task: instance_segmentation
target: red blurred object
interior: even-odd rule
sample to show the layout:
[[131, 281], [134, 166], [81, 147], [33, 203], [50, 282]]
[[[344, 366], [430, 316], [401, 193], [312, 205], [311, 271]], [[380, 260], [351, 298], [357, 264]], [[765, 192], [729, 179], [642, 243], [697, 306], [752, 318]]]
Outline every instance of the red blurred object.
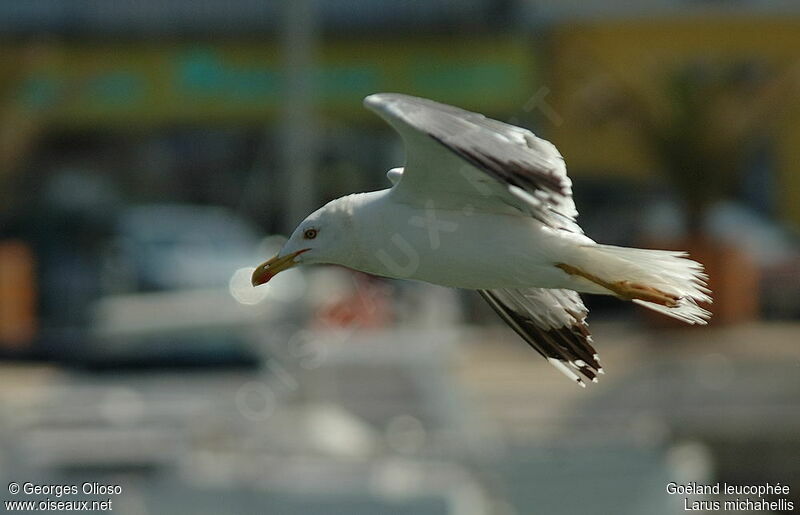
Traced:
[[[709, 277], [708, 286], [712, 292], [713, 304], [702, 306], [714, 313], [708, 324], [712, 325], [728, 325], [756, 320], [760, 318], [760, 272], [757, 265], [746, 252], [733, 246], [703, 238], [690, 238], [679, 241], [657, 242], [649, 241], [646, 248], [656, 248], [670, 250], [686, 250], [689, 254], [690, 258], [703, 264]], [[648, 311], [646, 315], [654, 325], [672, 327], [685, 324]]]
[[34, 255], [30, 248], [23, 242], [10, 240], [0, 242], [0, 346], [9, 349], [20, 349], [27, 346], [31, 343], [36, 332], [36, 299]]
[[381, 280], [362, 274], [354, 274], [354, 287], [351, 291], [319, 309], [315, 315], [314, 325], [325, 328], [338, 327], [381, 328], [389, 326], [394, 321], [391, 295], [388, 287]]

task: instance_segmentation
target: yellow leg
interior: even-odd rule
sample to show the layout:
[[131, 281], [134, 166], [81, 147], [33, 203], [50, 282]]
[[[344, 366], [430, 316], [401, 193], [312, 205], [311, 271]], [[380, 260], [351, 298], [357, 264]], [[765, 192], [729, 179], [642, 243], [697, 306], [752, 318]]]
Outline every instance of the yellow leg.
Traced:
[[664, 292], [655, 288], [640, 284], [627, 281], [608, 282], [596, 276], [571, 265], [560, 263], [555, 266], [571, 275], [580, 276], [605, 288], [611, 291], [617, 296], [625, 300], [629, 300], [638, 299], [670, 307], [676, 307], [681, 297]]

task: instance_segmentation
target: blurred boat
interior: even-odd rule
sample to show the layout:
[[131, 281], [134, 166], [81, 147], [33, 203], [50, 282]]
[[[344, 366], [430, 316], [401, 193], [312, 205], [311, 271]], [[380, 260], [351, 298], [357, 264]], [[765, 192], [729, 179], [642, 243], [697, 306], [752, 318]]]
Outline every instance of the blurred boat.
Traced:
[[[101, 279], [103, 294], [88, 306], [87, 342], [80, 359], [91, 366], [257, 364], [259, 358], [252, 344], [257, 338], [259, 325], [283, 316], [288, 303], [273, 291], [268, 290], [253, 297], [249, 283], [244, 284], [242, 279], [250, 276], [241, 271], [258, 260], [260, 238], [255, 230], [243, 219], [224, 208], [173, 204], [159, 204], [133, 207], [122, 212], [116, 224], [115, 235], [103, 260]], [[264, 303], [271, 303], [270, 309], [265, 309]]]

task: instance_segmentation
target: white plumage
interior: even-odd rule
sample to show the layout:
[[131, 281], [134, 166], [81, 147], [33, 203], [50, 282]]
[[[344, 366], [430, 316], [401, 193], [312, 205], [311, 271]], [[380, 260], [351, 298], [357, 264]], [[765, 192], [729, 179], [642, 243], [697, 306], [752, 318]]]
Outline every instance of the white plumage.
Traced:
[[403, 138], [406, 148], [406, 167], [393, 169], [386, 173], [393, 186], [386, 190], [352, 195], [332, 201], [302, 222], [278, 255], [255, 270], [252, 284], [261, 284], [281, 270], [297, 263], [334, 263], [381, 276], [420, 280], [447, 286], [478, 290], [491, 307], [527, 342], [566, 375], [583, 386], [579, 373], [593, 381], [601, 370], [585, 321], [587, 312], [577, 292], [615, 295], [689, 323], [704, 324], [711, 314], [697, 304], [710, 301], [701, 265], [679, 252], [633, 249], [597, 244], [580, 229], [563, 158], [554, 146], [527, 130], [433, 101], [397, 94], [376, 94], [365, 98], [365, 105], [390, 123]]

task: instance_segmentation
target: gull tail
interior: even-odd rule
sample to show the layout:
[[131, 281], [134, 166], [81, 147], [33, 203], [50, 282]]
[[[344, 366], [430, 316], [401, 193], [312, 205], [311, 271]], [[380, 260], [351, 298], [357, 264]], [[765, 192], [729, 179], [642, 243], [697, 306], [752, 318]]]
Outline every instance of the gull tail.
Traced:
[[706, 282], [708, 277], [703, 270], [703, 265], [688, 258], [687, 252], [629, 248], [606, 245], [583, 246], [585, 251], [575, 265], [563, 264], [556, 265], [568, 273], [591, 282], [586, 291], [590, 293], [604, 293], [613, 295], [690, 324], [706, 324], [712, 314], [700, 305], [712, 302]]

